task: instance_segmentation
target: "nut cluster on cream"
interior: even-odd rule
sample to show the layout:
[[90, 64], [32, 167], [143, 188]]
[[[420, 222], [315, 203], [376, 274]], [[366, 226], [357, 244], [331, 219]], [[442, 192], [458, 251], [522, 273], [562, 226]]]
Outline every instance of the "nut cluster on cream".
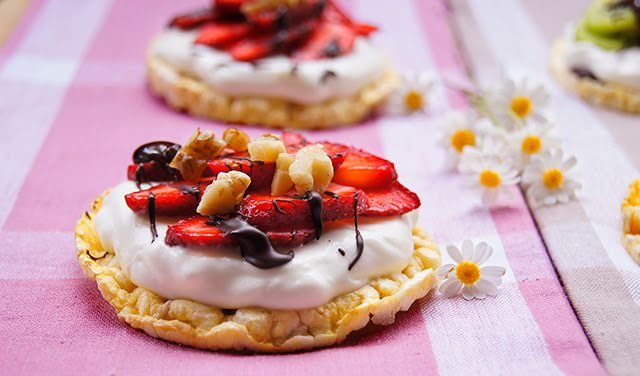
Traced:
[[[265, 134], [253, 140], [243, 131], [232, 127], [223, 132], [222, 139], [216, 138], [213, 132], [198, 129], [178, 152], [170, 165], [181, 173], [185, 179], [194, 181], [200, 178], [205, 170], [209, 160], [218, 156], [227, 148], [237, 152], [247, 151], [251, 161], [261, 163], [275, 163], [275, 171], [271, 186], [271, 195], [283, 195], [293, 187], [300, 194], [310, 191], [324, 192], [332, 180], [334, 173], [333, 164], [322, 145], [318, 144], [305, 146], [294, 155], [289, 154], [281, 138], [273, 134]], [[251, 177], [241, 171], [230, 171], [226, 173], [220, 173], [212, 183], [203, 192], [197, 212], [203, 215], [222, 215], [232, 213], [243, 197], [251, 182]]]
[[577, 162], [575, 157], [564, 157], [559, 140], [554, 132], [553, 123], [549, 121], [548, 108], [549, 96], [543, 86], [530, 84], [526, 79], [518, 81], [506, 78], [492, 88], [482, 89], [467, 86], [460, 88], [470, 99], [472, 106], [468, 111], [449, 113], [445, 120], [445, 129], [441, 142], [447, 153], [448, 166], [469, 176], [471, 186], [481, 191], [483, 203], [494, 205], [501, 196], [509, 196], [512, 192], [512, 187], [520, 184], [532, 205], [553, 205], [566, 202], [576, 197], [576, 191], [581, 187], [572, 170]]

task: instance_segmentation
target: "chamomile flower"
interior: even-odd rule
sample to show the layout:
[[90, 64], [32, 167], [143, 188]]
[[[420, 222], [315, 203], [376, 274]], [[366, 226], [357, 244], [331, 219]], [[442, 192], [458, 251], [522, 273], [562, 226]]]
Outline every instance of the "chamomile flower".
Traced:
[[525, 170], [522, 177], [523, 183], [528, 186], [527, 191], [527, 196], [534, 206], [546, 205], [549, 206], [559, 203], [566, 203], [571, 199], [576, 197], [576, 191], [582, 187], [581, 183], [577, 181], [573, 169], [577, 163], [576, 157], [571, 157], [565, 160], [562, 150], [553, 150], [534, 157]]
[[387, 102], [386, 108], [386, 112], [390, 114], [400, 115], [420, 112], [424, 112], [428, 104], [428, 99], [430, 91], [433, 85], [433, 80], [427, 72], [408, 72], [402, 75], [400, 85], [390, 96]]
[[526, 79], [517, 82], [506, 77], [489, 96], [490, 105], [496, 120], [499, 124], [507, 129], [513, 129], [533, 121], [543, 122], [546, 120], [544, 114], [545, 109], [549, 101], [549, 96], [542, 85], [531, 86]]
[[461, 293], [464, 299], [470, 300], [474, 298], [483, 299], [489, 296], [495, 296], [506, 272], [506, 268], [499, 266], [480, 266], [489, 259], [493, 251], [492, 247], [485, 242], [481, 242], [474, 246], [472, 240], [465, 240], [462, 244], [461, 249], [450, 244], [447, 248], [447, 252], [456, 264], [447, 264], [440, 267], [436, 272], [436, 276], [444, 281], [439, 288], [439, 292], [446, 297], [452, 297]]
[[476, 144], [466, 147], [460, 156], [458, 166], [458, 171], [464, 173], [470, 173], [473, 169], [469, 167], [470, 164], [474, 164], [477, 160], [489, 157], [494, 157], [501, 161], [510, 158], [508, 138], [501, 130], [494, 128], [490, 129], [485, 129], [480, 132], [479, 138]]
[[515, 167], [521, 170], [530, 162], [531, 158], [551, 149], [560, 146], [560, 140], [553, 135], [551, 125], [547, 123], [532, 123], [527, 125], [523, 128], [515, 131], [510, 135], [511, 141], [511, 147], [514, 164]]
[[480, 155], [476, 157], [467, 159], [463, 167], [463, 171], [470, 176], [469, 184], [474, 190], [478, 190], [482, 192], [482, 202], [487, 205], [495, 204], [501, 195], [511, 196], [509, 187], [517, 184], [520, 180], [518, 171], [512, 167], [510, 158], [502, 159], [495, 155]]
[[458, 166], [458, 162], [461, 155], [466, 148], [474, 146], [479, 138], [479, 134], [476, 120], [476, 115], [470, 111], [454, 111], [447, 114], [444, 120], [444, 131], [440, 141], [446, 152], [446, 166], [450, 169], [454, 169]]

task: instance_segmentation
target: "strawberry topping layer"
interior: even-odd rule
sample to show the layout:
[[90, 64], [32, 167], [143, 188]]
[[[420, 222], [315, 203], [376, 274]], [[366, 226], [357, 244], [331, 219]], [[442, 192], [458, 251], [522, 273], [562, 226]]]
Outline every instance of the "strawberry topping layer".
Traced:
[[227, 52], [235, 59], [241, 61], [251, 61], [278, 54], [288, 55], [297, 60], [312, 60], [337, 57], [348, 53], [352, 50], [356, 36], [367, 36], [378, 29], [374, 26], [355, 22], [331, 0], [307, 0], [292, 8], [282, 7], [245, 14], [241, 10], [243, 0], [215, 0], [211, 8], [174, 17], [168, 26], [186, 30], [197, 30], [196, 44], [204, 45]]
[[[308, 146], [319, 144], [330, 159], [334, 170], [333, 180], [323, 192], [308, 192], [300, 195], [294, 188], [282, 195], [271, 195], [271, 187], [277, 167], [276, 162], [264, 162], [251, 160], [249, 152], [236, 152], [227, 148], [219, 156], [208, 161], [204, 176], [195, 182], [176, 180], [176, 173], [170, 170], [162, 159], [149, 160], [146, 154], [155, 155], [163, 144], [153, 143], [135, 159], [139, 164], [128, 167], [129, 179], [138, 181], [144, 189], [125, 195], [126, 204], [136, 214], [149, 216], [150, 220], [156, 215], [178, 217], [175, 224], [170, 225], [164, 241], [169, 245], [194, 246], [202, 247], [242, 245], [244, 239], [239, 233], [281, 248], [299, 246], [321, 236], [324, 223], [353, 219], [356, 224], [358, 216], [384, 217], [401, 215], [417, 209], [421, 204], [418, 196], [398, 182], [395, 167], [390, 161], [359, 149], [329, 142], [310, 142], [299, 134], [283, 132], [282, 141], [287, 153], [294, 158], [299, 151]], [[196, 210], [207, 187], [222, 173], [227, 174], [231, 171], [243, 172], [251, 179], [249, 184], [232, 213], [221, 216], [208, 216], [197, 214]], [[281, 262], [283, 258], [269, 251], [272, 267]], [[146, 179], [140, 183], [139, 172], [142, 168]], [[254, 258], [263, 253], [255, 250]], [[269, 260], [257, 261], [264, 266]], [[235, 223], [231, 230], [230, 223]], [[243, 251], [250, 252], [243, 246]]]

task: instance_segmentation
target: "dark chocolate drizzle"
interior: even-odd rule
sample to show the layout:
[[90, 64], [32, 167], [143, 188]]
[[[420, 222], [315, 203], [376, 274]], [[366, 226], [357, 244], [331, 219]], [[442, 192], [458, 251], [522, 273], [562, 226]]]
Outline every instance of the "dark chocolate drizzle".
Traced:
[[337, 75], [334, 71], [328, 70], [326, 70], [323, 74], [320, 79], [320, 83], [325, 84], [329, 79], [338, 77], [337, 76]]
[[345, 250], [341, 248], [338, 248], [338, 252], [339, 252], [341, 256], [345, 256], [346, 254]]
[[181, 145], [166, 141], [157, 141], [140, 145], [134, 152], [132, 158], [134, 163], [139, 164], [153, 161], [162, 164], [166, 164], [170, 163], [180, 149]]
[[339, 199], [340, 196], [337, 194], [333, 192], [329, 191], [325, 191], [324, 194], [334, 199]]
[[152, 234], [152, 238], [151, 243], [155, 241], [158, 236], [156, 225], [156, 205], [155, 207], [156, 200], [155, 195], [150, 190], [148, 198], [148, 216], [151, 234]]
[[185, 193], [188, 194], [192, 195], [196, 200], [196, 201], [200, 201], [200, 197], [201, 193], [198, 187], [191, 186], [187, 185], [176, 185], [175, 187], [179, 189]]
[[356, 191], [354, 199], [354, 218], [355, 232], [357, 251], [356, 256], [351, 262], [348, 267], [348, 271], [352, 269], [358, 261], [362, 255], [364, 248], [364, 242], [361, 234], [358, 228], [358, 192]]
[[282, 214], [286, 214], [286, 213], [279, 205], [280, 202], [288, 203], [294, 206], [296, 206], [295, 202], [291, 201], [293, 200], [281, 199], [273, 199], [272, 202], [274, 209], [278, 212]]
[[339, 44], [337, 39], [332, 39], [324, 48], [322, 52], [322, 54], [326, 57], [332, 58], [335, 57], [339, 56], [342, 52]]
[[106, 251], [102, 251], [104, 252], [102, 256], [98, 257], [96, 257], [92, 255], [90, 250], [86, 249], [85, 252], [89, 258], [93, 260], [93, 261], [97, 261], [106, 258], [106, 257], [109, 253]]
[[255, 266], [262, 269], [268, 269], [280, 266], [287, 263], [293, 259], [294, 255], [293, 250], [285, 254], [277, 252], [273, 247], [268, 237], [265, 233], [254, 227], [239, 217], [233, 217], [228, 219], [216, 218], [210, 218], [205, 224], [218, 226], [226, 235], [231, 237], [237, 241], [240, 247], [243, 259]]
[[585, 68], [572, 68], [571, 70], [573, 74], [574, 74], [580, 78], [586, 79], [590, 79], [598, 82], [598, 78], [589, 70]]
[[290, 75], [292, 76], [296, 76], [298, 73], [299, 67], [298, 63], [293, 63], [289, 72]]
[[322, 219], [323, 199], [321, 194], [315, 191], [307, 191], [303, 196], [295, 197], [308, 201], [310, 206], [312, 220], [314, 225], [315, 235], [316, 240], [319, 240], [323, 232], [323, 221]]
[[235, 314], [237, 310], [235, 309], [223, 309], [221, 310], [224, 315], [227, 316]]

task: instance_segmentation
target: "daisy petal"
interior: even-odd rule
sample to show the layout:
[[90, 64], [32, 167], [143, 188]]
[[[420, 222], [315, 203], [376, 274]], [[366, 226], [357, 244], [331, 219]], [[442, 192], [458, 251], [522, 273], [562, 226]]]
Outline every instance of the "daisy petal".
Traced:
[[454, 278], [452, 278], [442, 283], [439, 289], [440, 293], [445, 297], [449, 298], [459, 294], [463, 287], [462, 283]]
[[493, 283], [485, 279], [481, 279], [476, 282], [476, 286], [477, 286], [479, 290], [489, 295], [493, 296], [497, 294], [498, 290], [497, 286]]
[[474, 284], [475, 285], [472, 285], [470, 289], [472, 294], [474, 295], [474, 297], [481, 300], [486, 298], [487, 296], [487, 294], [481, 290]]
[[474, 246], [472, 241], [468, 239], [462, 243], [462, 254], [464, 261], [469, 260], [472, 258], [474, 251]]
[[495, 277], [500, 278], [504, 276], [506, 272], [506, 268], [505, 268], [501, 266], [484, 266], [480, 268], [482, 278], [483, 277]]
[[474, 294], [472, 293], [471, 288], [473, 286], [469, 286], [465, 285], [462, 289], [462, 295], [465, 300], [470, 300], [474, 298]]
[[476, 247], [474, 256], [472, 260], [473, 261], [478, 264], [482, 264], [484, 262], [491, 256], [492, 252], [492, 247], [490, 246], [485, 242], [480, 242]]
[[455, 270], [455, 265], [453, 264], [446, 264], [437, 269], [436, 273], [436, 277], [439, 279], [443, 279], [448, 278], [448, 274]]
[[463, 262], [464, 260], [462, 254], [459, 249], [456, 246], [450, 245], [448, 246], [447, 247], [447, 251], [450, 257], [457, 263]]

